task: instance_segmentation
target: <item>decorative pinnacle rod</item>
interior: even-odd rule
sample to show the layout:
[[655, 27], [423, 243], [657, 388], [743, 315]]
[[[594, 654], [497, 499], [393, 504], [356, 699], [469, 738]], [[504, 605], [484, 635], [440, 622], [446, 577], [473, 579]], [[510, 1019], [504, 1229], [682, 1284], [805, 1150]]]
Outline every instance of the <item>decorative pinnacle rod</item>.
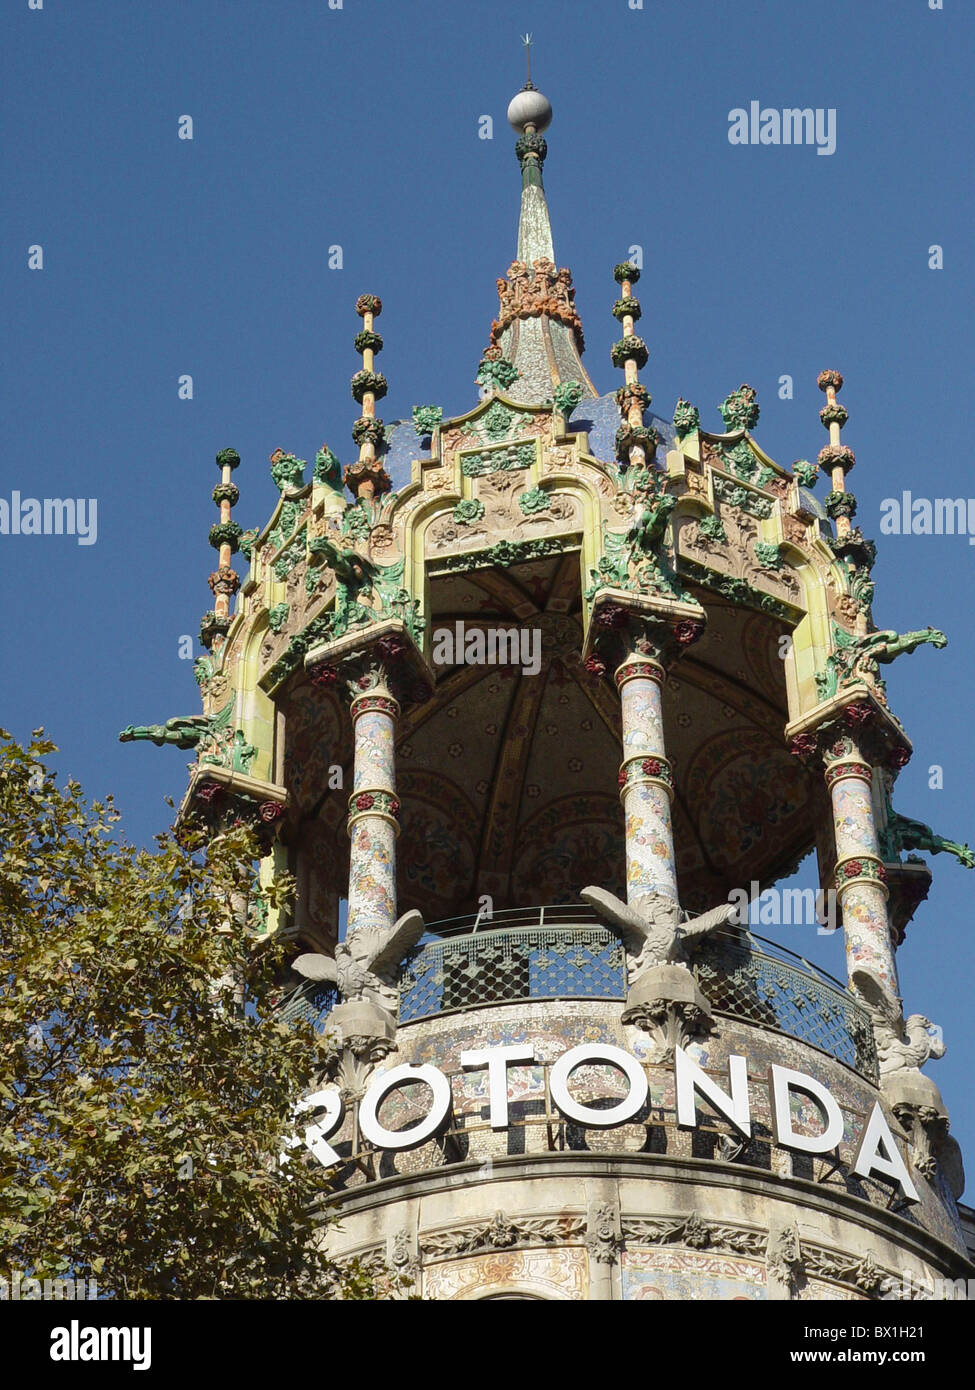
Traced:
[[635, 335], [634, 326], [641, 313], [639, 301], [632, 294], [633, 285], [639, 278], [639, 269], [628, 261], [614, 267], [614, 277], [620, 287], [620, 295], [613, 307], [613, 313], [621, 324], [622, 338], [612, 347], [612, 359], [615, 366], [624, 370], [624, 386], [617, 396], [624, 424], [617, 435], [617, 459], [622, 468], [630, 464], [637, 468], [645, 467], [652, 457], [657, 443], [654, 431], [643, 426], [643, 413], [650, 403], [650, 395], [639, 382], [638, 373], [649, 357], [644, 341]]
[[838, 539], [844, 539], [850, 534], [851, 519], [856, 509], [856, 500], [845, 486], [846, 475], [855, 464], [855, 456], [852, 450], [841, 443], [841, 429], [848, 419], [848, 412], [837, 400], [837, 392], [843, 387], [843, 376], [835, 370], [825, 370], [818, 375], [817, 384], [826, 396], [827, 404], [820, 412], [820, 420], [829, 432], [830, 443], [819, 454], [820, 466], [831, 473], [832, 491], [827, 501], [827, 509], [835, 520]]
[[375, 356], [383, 347], [383, 339], [374, 329], [375, 319], [382, 313], [382, 304], [377, 295], [363, 294], [357, 300], [356, 311], [363, 321], [363, 329], [356, 335], [355, 348], [363, 357], [362, 368], [352, 377], [351, 388], [354, 399], [360, 404], [361, 414], [353, 429], [353, 438], [360, 448], [358, 462], [345, 470], [345, 481], [357, 498], [371, 498], [390, 489], [391, 482], [383, 467], [377, 451], [386, 440], [383, 421], [376, 418], [375, 402], [386, 395], [387, 385], [385, 377], [374, 370]]
[[521, 37], [525, 50], [527, 77], [525, 86], [527, 90], [533, 89], [533, 85], [531, 76], [530, 53], [533, 37], [531, 33], [527, 33]]
[[220, 646], [230, 622], [230, 599], [239, 587], [240, 581], [231, 564], [232, 555], [237, 551], [241, 532], [239, 525], [232, 520], [232, 508], [240, 496], [238, 489], [232, 480], [232, 472], [240, 464], [240, 457], [236, 450], [229, 448], [220, 451], [216, 456], [216, 463], [221, 472], [221, 482], [213, 489], [212, 497], [219, 509], [220, 521], [210, 529], [209, 542], [218, 552], [218, 567], [209, 577], [209, 585], [214, 595], [214, 607], [211, 614], [206, 615], [201, 632], [201, 641], [210, 649]]

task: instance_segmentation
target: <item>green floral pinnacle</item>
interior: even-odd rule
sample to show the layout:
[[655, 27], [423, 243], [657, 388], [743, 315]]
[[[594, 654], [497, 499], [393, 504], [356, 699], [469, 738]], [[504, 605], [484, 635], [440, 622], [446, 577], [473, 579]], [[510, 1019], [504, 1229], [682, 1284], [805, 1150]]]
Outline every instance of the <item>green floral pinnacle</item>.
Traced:
[[852, 518], [855, 514], [857, 509], [857, 501], [853, 493], [836, 490], [832, 490], [824, 500], [825, 508], [829, 517], [834, 520], [840, 517]]
[[442, 407], [436, 405], [414, 406], [412, 412], [413, 425], [418, 438], [422, 438], [432, 436], [434, 430], [441, 424], [443, 417]]
[[615, 266], [614, 271], [614, 278], [621, 286], [625, 281], [634, 284], [640, 279], [640, 269], [630, 262], [624, 262]]
[[642, 446], [647, 457], [652, 459], [660, 442], [660, 437], [655, 427], [642, 425], [634, 426], [624, 424], [617, 430], [615, 438], [616, 459], [624, 468], [629, 462], [629, 452], [633, 447]]
[[611, 352], [611, 358], [614, 366], [621, 369], [628, 359], [634, 359], [639, 370], [648, 362], [649, 354], [645, 341], [634, 335], [629, 335], [623, 337], [612, 345]]
[[648, 390], [640, 382], [633, 382], [625, 385], [617, 390], [615, 394], [616, 404], [624, 416], [628, 416], [630, 410], [635, 404], [643, 414], [648, 409], [652, 399]]
[[842, 467], [845, 476], [855, 465], [856, 460], [853, 450], [847, 446], [842, 444], [825, 446], [818, 454], [818, 462], [821, 470], [832, 472], [833, 468]]
[[218, 636], [225, 636], [230, 627], [231, 619], [227, 616], [218, 616], [213, 610], [209, 610], [202, 618], [199, 636], [200, 643], [208, 650], [212, 650], [215, 641]]
[[846, 407], [835, 401], [832, 405], [828, 404], [821, 409], [819, 413], [821, 421], [826, 428], [835, 423], [843, 429], [849, 418]]
[[697, 432], [700, 427], [700, 417], [698, 408], [683, 398], [679, 398], [676, 404], [673, 417], [673, 422], [677, 437], [681, 439], [692, 433]]
[[374, 417], [362, 416], [354, 424], [352, 430], [352, 436], [355, 443], [360, 446], [366, 441], [372, 443], [377, 451], [381, 450], [385, 442], [386, 437], [384, 423], [381, 419]]
[[614, 316], [619, 320], [629, 316], [636, 320], [642, 316], [642, 309], [639, 300], [633, 297], [622, 297], [615, 300], [612, 310]]
[[354, 341], [354, 347], [360, 354], [369, 349], [375, 352], [381, 351], [383, 347], [383, 339], [378, 333], [368, 330], [363, 330], [356, 334]]
[[279, 491], [301, 487], [303, 482], [303, 473], [307, 462], [292, 455], [277, 449], [271, 460], [271, 476]]
[[567, 420], [581, 401], [583, 396], [583, 387], [578, 381], [570, 381], [561, 383], [555, 387], [553, 395], [554, 405]]
[[218, 505], [225, 501], [229, 502], [231, 506], [235, 506], [239, 500], [239, 488], [232, 482], [225, 483], [221, 482], [215, 486], [211, 494], [214, 502]]
[[742, 384], [737, 390], [731, 393], [718, 407], [727, 430], [752, 430], [757, 422], [760, 414], [757, 398], [757, 392], [750, 385]]
[[241, 461], [239, 453], [234, 448], [227, 448], [219, 451], [216, 455], [215, 464], [220, 468], [228, 467], [234, 469], [238, 467]]
[[793, 473], [802, 488], [811, 489], [815, 484], [819, 475], [819, 469], [818, 464], [802, 459], [793, 462]]
[[483, 358], [479, 364], [475, 380], [477, 384], [483, 387], [505, 390], [517, 379], [519, 374], [517, 368], [507, 359], [502, 356], [494, 358]]

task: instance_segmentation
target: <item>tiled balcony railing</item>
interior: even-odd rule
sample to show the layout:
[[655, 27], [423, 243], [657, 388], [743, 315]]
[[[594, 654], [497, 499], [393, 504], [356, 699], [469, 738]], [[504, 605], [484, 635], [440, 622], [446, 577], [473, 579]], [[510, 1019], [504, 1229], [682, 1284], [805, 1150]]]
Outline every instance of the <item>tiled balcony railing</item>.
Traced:
[[[489, 921], [469, 916], [431, 923], [426, 936], [401, 968], [399, 1026], [450, 1013], [531, 1000], [623, 1000], [626, 992], [623, 947], [586, 906], [553, 906], [497, 911]], [[797, 954], [745, 931], [713, 934], [694, 952], [693, 969], [716, 1014], [777, 1030], [820, 1049], [875, 1081], [878, 1061], [866, 1011], [841, 983]], [[305, 987], [288, 1001], [287, 1010], [323, 1022], [335, 999], [330, 991]]]

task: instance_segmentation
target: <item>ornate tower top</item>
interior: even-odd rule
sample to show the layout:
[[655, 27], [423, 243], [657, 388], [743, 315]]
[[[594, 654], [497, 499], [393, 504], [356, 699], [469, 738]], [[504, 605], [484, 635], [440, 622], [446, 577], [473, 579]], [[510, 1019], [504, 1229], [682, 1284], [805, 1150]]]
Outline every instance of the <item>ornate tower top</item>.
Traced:
[[556, 267], [552, 233], [542, 176], [548, 145], [542, 134], [552, 120], [552, 106], [546, 97], [534, 87], [530, 73], [530, 34], [523, 37], [529, 64], [527, 82], [509, 104], [507, 117], [518, 136], [515, 147], [523, 177], [516, 258], [497, 282], [500, 307], [476, 378], [485, 389], [502, 389], [511, 399], [538, 404], [551, 399], [556, 388], [575, 383], [581, 388], [579, 398], [599, 396], [580, 360], [585, 345], [569, 269]]

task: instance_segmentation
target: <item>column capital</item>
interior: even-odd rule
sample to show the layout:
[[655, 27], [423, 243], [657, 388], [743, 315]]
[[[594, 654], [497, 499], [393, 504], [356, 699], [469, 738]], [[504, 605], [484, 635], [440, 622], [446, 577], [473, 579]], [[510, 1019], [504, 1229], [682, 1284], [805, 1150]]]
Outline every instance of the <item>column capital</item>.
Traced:
[[381, 708], [374, 701], [385, 700], [393, 707], [388, 710], [397, 718], [402, 705], [420, 703], [430, 698], [435, 686], [435, 678], [404, 624], [399, 620], [391, 620], [366, 630], [354, 632], [339, 640], [316, 645], [306, 653], [305, 666], [314, 684], [327, 688], [334, 687], [350, 704], [354, 718], [366, 708]]
[[653, 663], [663, 671], [703, 634], [707, 619], [705, 609], [695, 602], [649, 596], [605, 587], [594, 600], [583, 653], [587, 669], [599, 676], [616, 671], [631, 659]]
[[273, 843], [285, 826], [289, 798], [285, 787], [216, 765], [200, 763], [193, 768], [189, 785], [177, 814], [176, 823], [180, 834], [190, 834], [193, 819], [203, 822], [211, 833], [219, 834], [243, 825], [248, 826], [256, 836], [262, 856], [269, 854]]
[[[855, 691], [847, 692], [819, 706], [808, 715], [788, 725], [785, 732], [790, 752], [808, 766], [823, 765], [826, 769], [828, 786], [838, 777], [863, 775], [869, 781], [874, 767], [881, 767], [886, 777], [893, 778], [910, 759], [913, 747], [899, 722], [864, 686]], [[858, 765], [864, 769], [864, 774], [854, 770]]]

